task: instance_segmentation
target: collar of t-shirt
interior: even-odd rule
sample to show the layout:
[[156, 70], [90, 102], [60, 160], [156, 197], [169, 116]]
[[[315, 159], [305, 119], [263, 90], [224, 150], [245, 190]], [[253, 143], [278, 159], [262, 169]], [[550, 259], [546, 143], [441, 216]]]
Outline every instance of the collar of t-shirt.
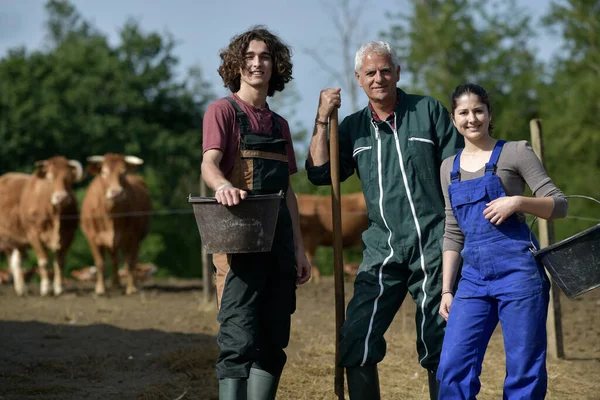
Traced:
[[[389, 114], [385, 120], [389, 122], [392, 126], [393, 129], [394, 127], [394, 114], [395, 110], [399, 103], [400, 99], [400, 91], [398, 88], [397, 91], [396, 101], [394, 105], [394, 111], [393, 111]], [[378, 116], [378, 115], [374, 109], [372, 104], [373, 103], [369, 102], [369, 108], [371, 112], [373, 120], [377, 123], [384, 121]]]
[[256, 112], [260, 112], [270, 114], [271, 112], [268, 103], [265, 102], [265, 107], [256, 107], [251, 104], [246, 102], [237, 95], [237, 93], [232, 93], [232, 97], [239, 102], [240, 102], [246, 105], [252, 109]]
[[272, 126], [273, 114], [269, 108], [268, 104], [265, 101], [265, 107], [256, 107], [248, 103], [243, 100], [234, 92], [232, 95], [234, 99], [242, 106], [243, 111], [245, 106], [246, 108], [244, 109], [252, 115], [248, 115], [249, 121], [255, 121], [257, 132], [254, 133], [268, 134], [272, 133]]

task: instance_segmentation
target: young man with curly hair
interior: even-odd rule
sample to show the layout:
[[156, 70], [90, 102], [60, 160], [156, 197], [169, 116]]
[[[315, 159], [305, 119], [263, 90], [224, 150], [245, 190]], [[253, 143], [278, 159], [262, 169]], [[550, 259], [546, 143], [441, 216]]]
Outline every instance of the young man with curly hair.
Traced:
[[248, 194], [271, 194], [283, 191], [286, 197], [281, 201], [272, 251], [265, 253], [230, 254], [213, 254], [213, 260], [217, 273], [216, 281], [220, 328], [217, 339], [220, 350], [216, 365], [220, 399], [274, 399], [280, 376], [286, 361], [285, 348], [289, 342], [291, 314], [295, 311], [295, 295], [296, 285], [305, 283], [310, 277], [310, 264], [306, 258], [300, 230], [296, 197], [290, 184], [290, 175], [298, 172], [288, 122], [270, 109], [266, 100], [292, 79], [291, 50], [276, 36], [263, 27], [258, 26], [233, 38], [229, 45], [220, 55], [222, 62], [218, 72], [233, 95], [217, 100], [208, 107], [203, 120], [203, 148], [202, 175], [207, 185], [214, 190], [217, 201], [226, 206], [234, 206], [244, 200]]

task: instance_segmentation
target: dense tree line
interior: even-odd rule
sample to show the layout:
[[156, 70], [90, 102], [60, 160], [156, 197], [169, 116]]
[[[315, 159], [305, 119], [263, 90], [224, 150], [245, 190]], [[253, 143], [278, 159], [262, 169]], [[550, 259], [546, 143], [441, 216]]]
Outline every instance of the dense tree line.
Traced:
[[[144, 31], [135, 20], [128, 20], [121, 29], [118, 43], [111, 45], [106, 34], [99, 32], [68, 0], [49, 0], [47, 4], [46, 46], [42, 50], [12, 49], [0, 59], [0, 173], [11, 171], [32, 172], [34, 161], [60, 154], [85, 162], [86, 156], [115, 152], [137, 155], [146, 161], [139, 171], [148, 182], [157, 214], [153, 218], [152, 233], [144, 243], [140, 260], [155, 263], [169, 273], [184, 276], [199, 276], [201, 269], [199, 236], [187, 200], [188, 193], [198, 193], [199, 167], [202, 155], [201, 140], [202, 113], [213, 96], [210, 85], [204, 82], [199, 68], [192, 69], [182, 79], [177, 76], [178, 61], [174, 54], [175, 40], [171, 35]], [[600, 3], [595, 0], [554, 0], [540, 27], [513, 1], [453, 0], [410, 0], [411, 8], [387, 12], [388, 27], [380, 35], [398, 48], [402, 72], [400, 86], [407, 90], [432, 95], [449, 107], [449, 96], [456, 85], [468, 81], [480, 83], [488, 89], [492, 97], [496, 138], [529, 140], [529, 120], [536, 117], [543, 120], [547, 169], [555, 182], [568, 194], [582, 194], [600, 198], [600, 155], [600, 47]], [[270, 100], [272, 107], [290, 119], [298, 146], [298, 160], [302, 170], [310, 122], [298, 121], [291, 112], [300, 95], [291, 84], [283, 93]], [[571, 200], [570, 216], [588, 218], [557, 222], [557, 235], [559, 239], [597, 223], [600, 218], [600, 206], [581, 200]], [[564, 46], [550, 62], [541, 61], [531, 43], [539, 29], [553, 30]], [[69, 254], [67, 268], [77, 268], [91, 263], [92, 259], [83, 237], [79, 234]], [[316, 188], [307, 182], [303, 170], [292, 179], [297, 192], [329, 193], [329, 188]], [[360, 182], [354, 177], [341, 188], [345, 192], [360, 191]], [[76, 187], [81, 200], [90, 177]], [[329, 255], [321, 255], [321, 267], [328, 264]]]
[[[465, 82], [477, 82], [489, 91], [493, 107], [494, 136], [501, 139], [531, 141], [529, 123], [534, 118], [542, 120], [546, 168], [554, 182], [568, 195], [577, 194], [590, 196], [600, 200], [600, 121], [597, 117], [600, 113], [600, 3], [596, 0], [552, 0], [549, 11], [539, 24], [513, 0], [501, 1], [469, 0], [411, 0], [400, 5], [399, 11], [387, 10], [388, 27], [381, 34], [382, 39], [390, 41], [398, 52], [402, 71], [400, 86], [407, 91], [435, 96], [449, 109], [451, 94], [456, 86]], [[600, 205], [584, 199], [571, 199], [568, 219], [555, 222], [556, 240], [563, 239], [600, 222]], [[547, 62], [541, 60], [532, 44], [534, 38], [544, 30], [550, 31], [563, 45], [557, 55]], [[341, 187], [343, 191], [360, 191], [359, 181], [353, 180]], [[320, 265], [331, 265], [331, 253], [319, 252]], [[350, 258], [359, 259], [360, 253], [353, 253]]]
[[[191, 211], [186, 197], [191, 193], [198, 193], [199, 169], [202, 154], [201, 141], [202, 112], [211, 96], [210, 88], [202, 81], [199, 70], [192, 70], [180, 82], [175, 77], [178, 60], [173, 54], [174, 39], [166, 35], [144, 31], [131, 19], [120, 30], [120, 42], [114, 46], [110, 44], [106, 35], [98, 31], [82, 17], [70, 2], [59, 0], [47, 1], [47, 48], [31, 52], [24, 48], [12, 49], [0, 62], [0, 172], [16, 171], [31, 172], [35, 161], [59, 154], [85, 162], [87, 156], [115, 152], [140, 156], [145, 162], [138, 172], [144, 176], [150, 188], [155, 210], [160, 211], [152, 220], [152, 233], [144, 243], [140, 260], [169, 268], [170, 272], [182, 275], [198, 275], [201, 269], [199, 236], [192, 216], [177, 210]], [[67, 268], [76, 268], [93, 263], [85, 241], [80, 233], [68, 255]], [[89, 177], [77, 187], [77, 196], [81, 200]]]
[[[504, 1], [464, 0], [411, 0], [412, 12], [387, 13], [392, 27], [381, 35], [392, 42], [398, 50], [404, 74], [400, 83], [409, 75], [408, 89], [437, 97], [449, 108], [451, 93], [458, 84], [469, 81], [481, 84], [490, 92], [493, 109], [494, 137], [511, 140], [530, 140], [529, 121], [534, 117], [542, 120], [546, 168], [554, 182], [567, 194], [582, 194], [600, 199], [600, 155], [600, 121], [597, 117], [600, 111], [600, 3], [595, 0], [553, 0], [549, 11], [542, 19], [542, 26], [536, 29], [530, 16], [512, 0]], [[587, 200], [574, 199], [570, 201], [569, 219], [556, 222], [557, 239], [564, 238], [600, 222], [600, 206]], [[548, 62], [541, 62], [531, 42], [540, 29], [549, 29], [564, 44], [558, 54]]]

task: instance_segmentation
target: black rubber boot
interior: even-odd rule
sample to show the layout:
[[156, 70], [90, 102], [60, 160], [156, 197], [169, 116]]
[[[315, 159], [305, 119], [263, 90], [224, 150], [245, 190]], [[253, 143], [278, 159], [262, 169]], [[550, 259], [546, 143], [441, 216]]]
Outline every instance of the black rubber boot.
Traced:
[[380, 391], [377, 364], [346, 368], [346, 372], [348, 384], [349, 400], [380, 400]]
[[436, 400], [438, 399], [439, 391], [439, 382], [437, 381], [436, 374], [435, 372], [428, 371], [428, 378], [430, 397], [431, 400]]
[[275, 376], [264, 370], [256, 368], [251, 368], [247, 386], [247, 400], [274, 400], [276, 394], [279, 381], [279, 376]]
[[241, 379], [225, 378], [219, 380], [219, 400], [247, 400], [247, 379]]

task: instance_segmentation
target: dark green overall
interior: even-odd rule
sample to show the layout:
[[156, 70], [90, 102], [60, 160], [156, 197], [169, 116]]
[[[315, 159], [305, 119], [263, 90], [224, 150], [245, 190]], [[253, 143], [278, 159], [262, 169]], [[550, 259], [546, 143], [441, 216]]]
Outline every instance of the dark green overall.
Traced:
[[[280, 205], [278, 220], [272, 250], [264, 253], [230, 254], [213, 254], [213, 261], [217, 270], [217, 293], [219, 308], [218, 318], [220, 329], [217, 338], [220, 351], [216, 366], [218, 379], [230, 378], [247, 379], [251, 368], [263, 370], [275, 376], [280, 375], [287, 359], [284, 349], [289, 341], [291, 315], [295, 310], [296, 266], [291, 217], [284, 198]], [[273, 112], [273, 135], [258, 134], [251, 131], [247, 116], [233, 99], [227, 97], [235, 109], [240, 129], [239, 151], [232, 173], [231, 181], [234, 186], [246, 190], [251, 194], [272, 194], [287, 190], [289, 183], [289, 175], [287, 151], [288, 142], [281, 134], [280, 122]]]
[[[439, 169], [443, 159], [455, 154], [463, 145], [463, 139], [454, 128], [448, 113], [438, 101], [430, 97], [408, 94], [398, 89], [399, 102], [390, 121], [375, 121], [368, 107], [345, 118], [339, 127], [340, 165], [340, 177], [342, 182], [356, 171], [359, 175], [369, 214], [369, 228], [362, 234], [363, 246], [363, 259], [354, 284], [354, 295], [348, 306], [346, 319], [341, 332], [341, 366], [356, 367], [377, 364], [384, 358], [386, 347], [384, 335], [409, 292], [416, 305], [417, 350], [420, 364], [431, 372], [437, 370], [444, 332], [444, 320], [438, 314], [441, 297], [442, 271], [442, 240], [444, 228], [444, 201], [440, 186]], [[319, 166], [307, 166], [308, 179], [315, 185], [331, 185], [329, 162]]]

